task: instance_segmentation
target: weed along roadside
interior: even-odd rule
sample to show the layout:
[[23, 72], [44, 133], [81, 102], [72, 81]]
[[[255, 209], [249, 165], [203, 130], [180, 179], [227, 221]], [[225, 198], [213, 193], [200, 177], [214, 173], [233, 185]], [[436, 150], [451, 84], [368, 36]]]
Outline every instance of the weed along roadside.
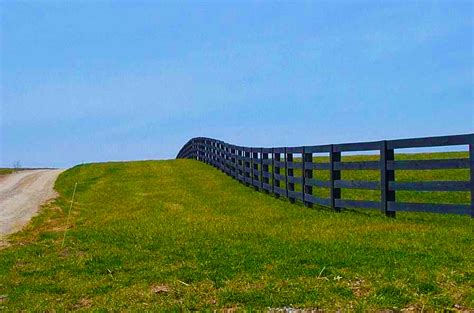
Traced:
[[[378, 211], [369, 209], [343, 210], [337, 214], [315, 204], [310, 208], [253, 191], [212, 167], [196, 160], [179, 159], [167, 161], [115, 162], [79, 165], [62, 173], [55, 184], [60, 197], [44, 208], [25, 230], [11, 237], [11, 246], [0, 251], [0, 308], [7, 311], [32, 310], [100, 310], [113, 308], [119, 310], [188, 310], [294, 308], [358, 311], [396, 310], [468, 310], [474, 306], [472, 282], [474, 262], [469, 253], [474, 243], [473, 219], [466, 215], [398, 212], [396, 218], [387, 218]], [[460, 168], [431, 171], [402, 172], [397, 175], [405, 180], [469, 180], [469, 170]], [[453, 204], [469, 203], [469, 192], [421, 193], [415, 190], [399, 194], [407, 202], [423, 201], [433, 203], [441, 199]], [[467, 152], [443, 152], [439, 153], [411, 155], [413, 159], [465, 159]], [[352, 190], [342, 192], [343, 198], [367, 197], [375, 199], [381, 195], [371, 190]], [[343, 179], [356, 180], [363, 174], [365, 180], [377, 179], [380, 171], [352, 172], [342, 174]], [[64, 227], [73, 196], [75, 182], [78, 182], [63, 250]], [[374, 156], [342, 156], [357, 162]]]

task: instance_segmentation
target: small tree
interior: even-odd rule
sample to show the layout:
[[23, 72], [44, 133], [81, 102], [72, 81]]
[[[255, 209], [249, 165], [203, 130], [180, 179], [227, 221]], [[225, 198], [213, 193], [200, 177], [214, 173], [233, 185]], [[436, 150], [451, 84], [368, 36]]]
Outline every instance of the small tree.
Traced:
[[17, 171], [21, 169], [21, 165], [20, 160], [19, 162], [18, 160], [14, 162], [13, 165], [14, 170]]

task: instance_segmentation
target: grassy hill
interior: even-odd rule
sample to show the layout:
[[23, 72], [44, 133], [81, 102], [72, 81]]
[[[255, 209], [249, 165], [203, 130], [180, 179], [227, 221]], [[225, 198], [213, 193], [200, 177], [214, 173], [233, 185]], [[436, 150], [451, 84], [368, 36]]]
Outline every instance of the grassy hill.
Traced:
[[[378, 212], [348, 210], [338, 213], [322, 208], [310, 209], [254, 191], [206, 164], [190, 160], [174, 160], [80, 165], [64, 172], [55, 185], [61, 196], [43, 211], [26, 230], [12, 237], [12, 246], [0, 251], [0, 298], [0, 309], [16, 311], [21, 309], [38, 310], [110, 309], [149, 310], [163, 309], [266, 308], [284, 307], [338, 309], [357, 311], [411, 308], [415, 309], [474, 308], [474, 259], [472, 255], [474, 240], [474, 221], [470, 217], [419, 213], [398, 213], [396, 219], [387, 218]], [[64, 249], [61, 244], [67, 211], [75, 182], [78, 182], [76, 199]], [[465, 194], [461, 196], [449, 202], [464, 202]]]

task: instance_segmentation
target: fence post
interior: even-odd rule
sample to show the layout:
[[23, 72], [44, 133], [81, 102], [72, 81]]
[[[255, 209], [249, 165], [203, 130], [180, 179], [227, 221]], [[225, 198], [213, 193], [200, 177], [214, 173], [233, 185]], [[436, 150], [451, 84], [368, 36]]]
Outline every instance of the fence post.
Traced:
[[293, 177], [294, 175], [294, 171], [293, 167], [289, 169], [288, 162], [293, 162], [293, 154], [288, 152], [287, 148], [285, 148], [286, 155], [285, 160], [285, 165], [287, 173], [286, 174], [286, 193], [288, 198], [291, 203], [295, 203], [295, 198], [289, 196], [289, 191], [294, 191], [295, 189], [294, 184], [293, 182], [289, 182], [289, 177]]
[[218, 145], [217, 141], [214, 140], [212, 144], [213, 149], [214, 163], [214, 167], [218, 169], [220, 169], [219, 166], [219, 160]]
[[196, 156], [195, 154], [196, 158], [194, 159], [199, 160], [199, 145], [200, 147], [199, 139], [198, 139], [194, 141], [195, 152]]
[[212, 140], [208, 140], [207, 143], [208, 153], [208, 157], [209, 163], [212, 167], [213, 165], [213, 156], [214, 158], [212, 143], [213, 145]]
[[225, 147], [223, 142], [220, 142], [219, 145], [220, 149], [221, 163], [221, 168], [222, 172], [226, 173], [226, 160]]
[[237, 173], [236, 175], [237, 169], [236, 164], [237, 160], [236, 155], [236, 151], [234, 146], [231, 146], [231, 176], [235, 179], [237, 179]]
[[239, 147], [237, 151], [238, 169], [238, 179], [242, 184], [243, 178], [243, 167], [242, 152]]
[[206, 162], [205, 147], [205, 140], [201, 138], [200, 143], [200, 156], [201, 156], [200, 160], [205, 163]]
[[[245, 154], [244, 150], [238, 150], [240, 151], [240, 165], [241, 179], [241, 183], [245, 184], [245, 162], [244, 157], [245, 159]], [[243, 149], [243, 147], [241, 148]]]
[[217, 155], [219, 168], [222, 172], [223, 170], [223, 160], [222, 147], [220, 142], [219, 141], [216, 143], [217, 149]]
[[281, 154], [279, 153], [275, 153], [274, 150], [276, 149], [273, 149], [273, 191], [275, 195], [276, 198], [280, 198], [280, 194], [276, 192], [275, 191], [275, 187], [281, 188], [280, 187], [280, 181], [279, 179], [275, 179], [275, 174], [280, 174], [280, 167], [278, 166], [276, 166], [275, 161], [281, 162]]
[[331, 207], [334, 211], [339, 212], [340, 212], [341, 208], [337, 207], [336, 204], [336, 199], [340, 199], [341, 197], [341, 189], [335, 187], [335, 181], [341, 179], [341, 174], [340, 170], [335, 170], [334, 163], [336, 162], [340, 162], [341, 160], [341, 152], [336, 152], [334, 148], [334, 145], [331, 145], [330, 160], [330, 184], [331, 186], [330, 191]]
[[212, 139], [210, 142], [210, 148], [211, 160], [211, 164], [213, 167], [217, 167], [216, 164], [216, 156], [215, 143]]
[[214, 147], [215, 163], [215, 167], [220, 170], [220, 160], [219, 145], [218, 141], [214, 141]]
[[200, 140], [196, 139], [194, 141], [194, 149], [193, 147], [195, 154], [195, 160], [199, 160], [199, 141]]
[[250, 179], [250, 175], [251, 167], [249, 160], [250, 162], [250, 154], [247, 150], [247, 148], [244, 148], [244, 182], [246, 186], [249, 186], [248, 179]]
[[474, 136], [470, 136], [469, 150], [469, 154], [470, 170], [470, 184], [471, 204], [470, 202], [471, 210], [471, 218], [474, 218]]
[[209, 163], [212, 167], [213, 163], [212, 158], [213, 158], [212, 147], [212, 141], [207, 141], [208, 155]]
[[248, 161], [249, 167], [249, 173], [248, 173], [250, 180], [250, 184], [253, 188], [253, 148], [250, 148], [249, 157], [249, 163]]
[[260, 190], [264, 189], [263, 188], [263, 160], [262, 162], [263, 158], [262, 152], [263, 154], [263, 150], [261, 147], [259, 150], [260, 158], [259, 156], [259, 161], [260, 169], [259, 167], [260, 181]]
[[242, 182], [242, 174], [243, 176], [242, 170], [243, 166], [242, 159], [242, 154], [240, 148], [238, 148], [236, 152], [237, 152], [237, 160], [238, 178], [239, 182]]
[[205, 144], [205, 140], [203, 139], [202, 138], [200, 144], [201, 148], [200, 146], [201, 154], [201, 162], [202, 160], [205, 164], [206, 162], [206, 157]]
[[221, 145], [222, 145], [223, 163], [223, 167], [224, 173], [228, 174], [228, 167], [227, 156], [228, 158], [227, 151], [227, 144], [224, 142], [222, 142]]
[[307, 149], [305, 146], [303, 149], [303, 158], [302, 162], [303, 170], [302, 168], [303, 173], [302, 177], [303, 181], [302, 183], [303, 199], [303, 203], [308, 207], [312, 207], [312, 203], [307, 201], [305, 201], [305, 194], [312, 195], [313, 190], [312, 186], [308, 185], [306, 185], [306, 180], [307, 178], [312, 179], [313, 177], [313, 173], [312, 168], [307, 169], [305, 162], [306, 163], [312, 163], [313, 159], [312, 157], [312, 153], [307, 153]]
[[231, 156], [230, 145], [226, 143], [225, 145], [226, 149], [226, 161], [228, 173], [229, 176], [231, 176]]
[[213, 165], [212, 164], [212, 151], [211, 144], [209, 140], [206, 140], [206, 149], [207, 153], [206, 151], [207, 157], [207, 164]]
[[[259, 181], [259, 149], [257, 148], [252, 148], [252, 183], [254, 187], [255, 190], [258, 191], [260, 186], [261, 188], [261, 176]], [[254, 181], [258, 181], [259, 183], [259, 187], [255, 185]]]
[[220, 170], [221, 170], [221, 166], [220, 161], [221, 163], [220, 145], [218, 141], [215, 141], [215, 145], [214, 143], [215, 149], [216, 163], [216, 167]]
[[235, 169], [235, 177], [238, 181], [240, 180], [238, 174], [239, 176], [239, 153], [238, 149], [234, 146], [234, 151], [235, 165], [234, 163]]
[[387, 149], [387, 144], [386, 140], [381, 142], [380, 157], [380, 162], [381, 174], [380, 172], [381, 180], [381, 202], [382, 212], [388, 217], [395, 217], [396, 213], [395, 211], [388, 211], [388, 201], [395, 201], [396, 197], [394, 190], [389, 190], [389, 183], [395, 180], [395, 170], [389, 170], [387, 166], [388, 161], [394, 161], [394, 149]]
[[267, 189], [263, 188], [263, 183], [269, 185], [269, 180], [271, 180], [267, 177], [264, 177], [263, 174], [264, 172], [269, 173], [269, 166], [268, 164], [264, 164], [264, 160], [267, 160], [268, 158], [268, 153], [263, 153], [263, 148], [262, 150], [262, 155], [261, 153], [262, 158], [261, 171], [262, 183], [262, 187], [265, 193], [269, 193], [269, 191]]

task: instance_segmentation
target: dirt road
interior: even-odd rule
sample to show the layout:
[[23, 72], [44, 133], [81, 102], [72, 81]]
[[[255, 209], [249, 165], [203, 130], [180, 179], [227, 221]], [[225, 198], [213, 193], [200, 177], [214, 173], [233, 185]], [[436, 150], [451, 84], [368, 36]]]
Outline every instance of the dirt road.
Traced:
[[55, 197], [56, 193], [53, 189], [54, 183], [59, 174], [64, 170], [24, 170], [10, 175], [0, 176], [0, 242], [9, 234], [19, 231], [36, 214], [41, 204]]

